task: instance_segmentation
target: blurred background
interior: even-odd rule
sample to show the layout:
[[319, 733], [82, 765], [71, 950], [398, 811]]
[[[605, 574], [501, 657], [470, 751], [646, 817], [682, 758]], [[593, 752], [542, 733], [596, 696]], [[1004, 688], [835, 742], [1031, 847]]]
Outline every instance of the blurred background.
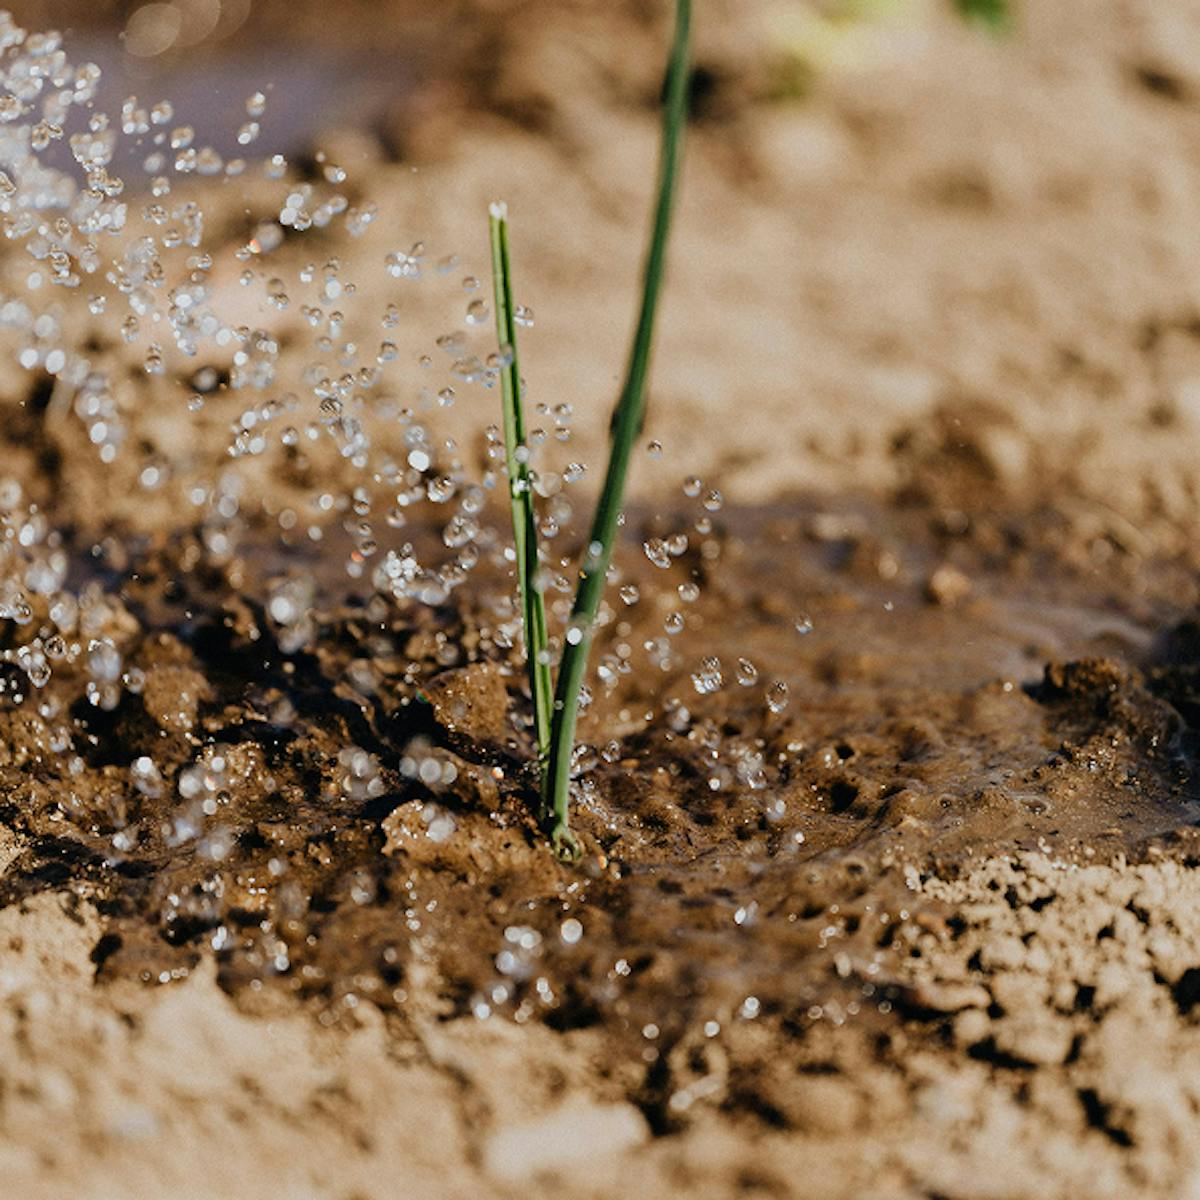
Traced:
[[[1008, 10], [996, 0], [708, 0], [697, 6], [692, 138], [655, 375], [650, 435], [663, 440], [667, 465], [635, 486], [650, 488], [695, 469], [749, 501], [805, 487], [902, 492], [918, 476], [959, 504], [1051, 494], [1126, 545], [1178, 544], [1198, 510], [1193, 454], [1200, 425], [1200, 3], [1026, 0]], [[405, 248], [417, 239], [461, 256], [464, 270], [486, 274], [485, 204], [497, 194], [511, 201], [519, 290], [539, 315], [524, 360], [537, 396], [578, 405], [578, 454], [598, 451], [629, 328], [654, 170], [659, 92], [671, 6], [664, 0], [87, 0], [27, 0], [11, 10], [29, 29], [62, 28], [73, 57], [105, 68], [106, 107], [166, 97], [221, 154], [234, 153], [246, 96], [261, 89], [269, 98], [256, 153], [286, 152], [303, 171], [305, 157], [326, 149], [351, 171], [351, 192], [380, 201], [383, 237]], [[367, 239], [374, 271], [383, 248]]]
[[[443, 0], [433, 3], [401, 0], [130, 0], [28, 0], [10, 6], [17, 20], [30, 30], [60, 29], [78, 56], [89, 56], [104, 68], [111, 96], [151, 90], [172, 96], [180, 110], [219, 109], [223, 95], [247, 82], [281, 91], [291, 102], [274, 123], [276, 139], [292, 140], [315, 128], [351, 121], [402, 147], [413, 116], [402, 109], [424, 96], [421, 117], [430, 121], [433, 107], [466, 104], [546, 130], [599, 83], [603, 99], [652, 105], [661, 36], [669, 5], [651, 0]], [[1006, 0], [746, 0], [705, 5], [697, 20], [700, 54], [695, 89], [696, 113], [705, 118], [730, 117], [745, 103], [801, 100], [817, 85], [820, 74], [870, 60], [880, 27], [917, 29], [933, 9], [945, 9], [998, 34], [1011, 25]], [[520, 79], [519, 60], [544, 45], [550, 32], [560, 41], [559, 59], [572, 69]], [[419, 134], [427, 151], [436, 138]]]

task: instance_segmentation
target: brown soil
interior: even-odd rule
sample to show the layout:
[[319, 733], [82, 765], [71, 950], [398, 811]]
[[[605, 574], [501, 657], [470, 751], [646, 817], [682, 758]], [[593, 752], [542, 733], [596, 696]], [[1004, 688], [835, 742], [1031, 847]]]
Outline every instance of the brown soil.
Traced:
[[[7, 551], [34, 505], [53, 526], [84, 615], [45, 688], [31, 694], [14, 660], [0, 666], [0, 1164], [8, 1193], [25, 1196], [604, 1197], [1194, 1197], [1200, 1188], [1200, 795], [1195, 782], [1200, 686], [1194, 455], [1200, 173], [1192, 66], [1200, 57], [1200, 13], [1027, 3], [1014, 40], [995, 44], [933, 9], [841, 29], [838, 62], [790, 64], [788, 99], [773, 5], [702, 5], [696, 118], [649, 431], [665, 448], [640, 464], [581, 735], [575, 822], [585, 851], [578, 867], [556, 864], [534, 819], [529, 725], [500, 506], [486, 505], [465, 583], [422, 599], [382, 586], [374, 567], [407, 541], [422, 562], [454, 559], [432, 514], [375, 526], [382, 545], [365, 551], [359, 518], [397, 490], [322, 443], [239, 459], [240, 490], [221, 483], [245, 398], [197, 361], [153, 377], [133, 369], [118, 406], [127, 448], [107, 467], [45, 376], [4, 374]], [[399, 303], [398, 355], [408, 364], [463, 319], [462, 273], [483, 271], [482, 201], [502, 190], [516, 214], [518, 268], [538, 319], [522, 346], [534, 399], [575, 404], [570, 441], [554, 453], [597, 467], [626, 324], [652, 156], [661, 25], [639, 5], [524, 4], [505, 24], [482, 2], [421, 22], [414, 89], [371, 129], [323, 131], [320, 144], [353, 170], [349, 190], [390, 209], [361, 242], [319, 232], [283, 243], [274, 270], [339, 255], [359, 288], [347, 335], [377, 345], [376, 310]], [[218, 291], [279, 336], [281, 388], [307, 368], [302, 317], [241, 296], [233, 253], [278, 198], [262, 179], [204, 192]], [[454, 407], [421, 414], [441, 440], [427, 482], [484, 469], [494, 395], [464, 387]], [[415, 297], [379, 275], [382, 255], [419, 238], [464, 261]], [[107, 362], [138, 367], [145, 351], [69, 301], [61, 328]], [[413, 424], [407, 392], [362, 414], [377, 447], [398, 455]], [[91, 637], [108, 637], [121, 654], [117, 701], [98, 703]], [[555, 568], [568, 571], [580, 523], [564, 507]], [[12, 660], [48, 612], [1, 627]], [[14, 252], [0, 261], [6, 288], [29, 266]], [[638, 546], [677, 539], [664, 569]], [[302, 5], [296, 54], [320, 29]], [[277, 10], [262, 4], [245, 30], [259, 37]], [[297, 598], [306, 621], [285, 620], [278, 597]]]

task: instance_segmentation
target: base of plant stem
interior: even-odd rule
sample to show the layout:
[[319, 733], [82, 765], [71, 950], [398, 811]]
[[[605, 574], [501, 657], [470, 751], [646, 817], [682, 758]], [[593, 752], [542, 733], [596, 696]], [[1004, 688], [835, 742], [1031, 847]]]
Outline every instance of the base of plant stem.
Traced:
[[565, 863], [576, 863], [582, 855], [582, 847], [565, 822], [560, 821], [553, 826], [550, 832], [550, 838], [554, 854], [561, 861]]

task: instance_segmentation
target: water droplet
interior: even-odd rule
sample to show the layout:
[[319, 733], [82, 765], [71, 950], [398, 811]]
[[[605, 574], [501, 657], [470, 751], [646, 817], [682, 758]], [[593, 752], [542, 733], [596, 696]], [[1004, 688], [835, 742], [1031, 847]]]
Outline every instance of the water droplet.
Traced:
[[723, 685], [723, 677], [720, 660], [715, 656], [709, 656], [702, 661], [701, 669], [691, 676], [694, 689], [699, 695], [712, 694], [719, 690]]
[[445, 503], [451, 499], [455, 493], [456, 489], [455, 481], [448, 476], [438, 476], [429, 480], [427, 484], [427, 496], [432, 503]]
[[643, 543], [644, 552], [648, 560], [655, 566], [661, 569], [668, 569], [671, 565], [672, 559], [667, 543], [661, 538], [651, 538]]

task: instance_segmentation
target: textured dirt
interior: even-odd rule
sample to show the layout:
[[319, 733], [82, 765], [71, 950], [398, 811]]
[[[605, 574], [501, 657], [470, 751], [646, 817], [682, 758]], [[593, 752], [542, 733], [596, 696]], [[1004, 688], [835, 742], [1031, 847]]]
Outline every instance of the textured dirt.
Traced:
[[[118, 400], [127, 448], [107, 467], [44, 376], [4, 372], [6, 469], [59, 532], [89, 632], [119, 647], [124, 684], [114, 707], [89, 703], [95, 669], [83, 633], [32, 700], [11, 663], [0, 668], [0, 1158], [8, 1192], [25, 1196], [602, 1197], [1190, 1197], [1200, 1194], [1200, 888], [1195, 767], [1200, 711], [1195, 459], [1199, 7], [1025, 4], [1011, 41], [984, 39], [933, 5], [814, 31], [765, 2], [701, 6], [696, 118], [648, 434], [664, 448], [640, 461], [616, 581], [605, 623], [579, 764], [580, 867], [554, 864], [532, 818], [528, 724], [499, 510], [489, 503], [470, 582], [425, 604], [375, 587], [356, 518], [387, 492], [324, 443], [239, 460], [239, 489], [220, 484], [245, 397], [183, 369], [131, 378]], [[624, 338], [652, 162], [660, 23], [644, 5], [524, 4], [502, 26], [486, 3], [410, 19], [401, 3], [370, 39], [385, 53], [412, 32], [415, 90], [364, 130], [330, 129], [319, 140], [387, 214], [360, 242], [284, 242], [278, 270], [337, 252], [359, 287], [347, 334], [377, 344], [376, 310], [398, 302], [403, 363], [464, 321], [460, 274], [484, 271], [480, 212], [497, 191], [512, 205], [521, 289], [538, 314], [522, 345], [534, 400], [576, 406], [560, 457], [596, 466]], [[494, 397], [468, 389], [429, 419], [452, 473], [482, 464]], [[279, 331], [282, 387], [304, 370], [302, 321], [240, 288], [228, 253], [216, 273], [225, 303]], [[208, 234], [219, 252], [241, 245], [279, 191], [258, 179], [214, 194]], [[383, 253], [421, 238], [462, 268], [413, 297], [378, 279]], [[142, 358], [81, 304], [63, 305], [65, 336], [132, 367]], [[439, 527], [423, 514], [375, 533], [450, 562]], [[363, 416], [383, 449], [407, 445], [396, 405], [381, 402]], [[238, 48], [272, 31], [278, 8], [255, 8]], [[112, 34], [58, 3], [28, 13]], [[638, 548], [688, 535], [663, 570]], [[300, 56], [317, 20], [302, 4], [289, 43]], [[312, 610], [304, 624], [281, 619], [280, 597]], [[27, 626], [5, 620], [3, 650], [16, 652]], [[0, 260], [6, 288], [26, 267], [15, 253]], [[577, 545], [567, 508], [556, 554]]]

